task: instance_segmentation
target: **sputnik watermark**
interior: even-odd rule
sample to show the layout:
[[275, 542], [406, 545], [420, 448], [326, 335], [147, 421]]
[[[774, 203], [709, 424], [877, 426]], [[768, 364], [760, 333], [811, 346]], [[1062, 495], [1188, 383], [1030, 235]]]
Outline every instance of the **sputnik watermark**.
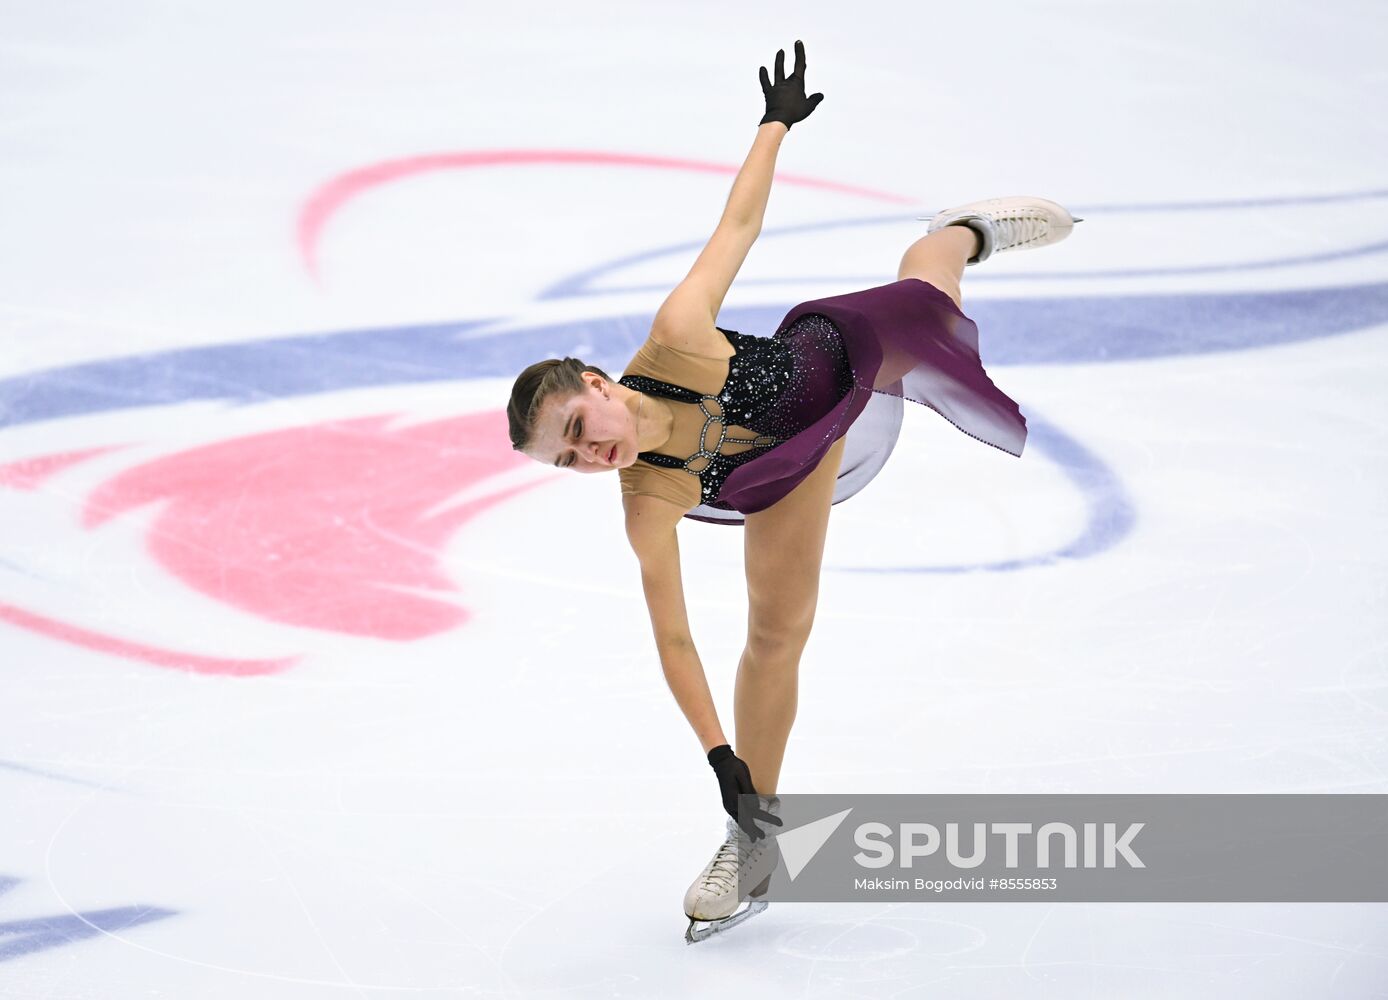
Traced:
[[[1051, 822], [1044, 825], [1034, 834], [1035, 867], [1047, 868], [1052, 864], [1052, 838], [1059, 838], [1064, 867], [1078, 868], [1081, 843], [1083, 848], [1083, 867], [1116, 867], [1120, 857], [1130, 867], [1143, 868], [1144, 864], [1132, 848], [1132, 841], [1145, 824], [1130, 822], [1120, 837], [1116, 823], [1084, 823], [1082, 835], [1069, 823]], [[973, 823], [971, 853], [965, 854], [960, 845], [960, 823], [946, 823], [943, 842], [946, 861], [955, 868], [975, 868], [986, 862], [990, 834], [1001, 838], [1005, 867], [1017, 868], [1021, 841], [1033, 835], [1032, 823]], [[854, 829], [854, 844], [864, 849], [852, 857], [858, 864], [870, 868], [887, 867], [895, 863], [897, 852], [892, 843], [893, 828], [881, 822], [867, 822]], [[940, 850], [942, 839], [939, 829], [932, 823], [901, 823], [899, 827], [900, 867], [910, 868], [915, 860], [932, 857]], [[1102, 828], [1102, 845], [1098, 830]]]
[[1388, 795], [780, 795], [782, 827], [766, 827], [777, 863], [761, 899], [768, 901], [947, 900], [1065, 901], [1388, 902]]

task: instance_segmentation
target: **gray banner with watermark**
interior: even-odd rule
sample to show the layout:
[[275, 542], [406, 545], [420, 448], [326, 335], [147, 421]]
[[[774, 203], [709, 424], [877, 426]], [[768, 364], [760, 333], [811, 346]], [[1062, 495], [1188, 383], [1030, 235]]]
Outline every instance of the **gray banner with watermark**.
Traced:
[[[757, 824], [770, 832], [738, 886], [743, 899], [772, 871], [762, 899], [769, 901], [949, 901], [1388, 902], [1388, 795], [1324, 794], [905, 795], [789, 794], [779, 796], [781, 827]], [[758, 800], [743, 795], [742, 809]]]

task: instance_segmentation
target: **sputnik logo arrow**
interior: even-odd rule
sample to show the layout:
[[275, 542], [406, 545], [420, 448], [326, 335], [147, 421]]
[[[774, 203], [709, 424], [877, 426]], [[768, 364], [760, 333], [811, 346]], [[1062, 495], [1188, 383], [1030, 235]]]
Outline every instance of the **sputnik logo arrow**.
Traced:
[[793, 881], [810, 862], [848, 815], [853, 811], [851, 807], [840, 812], [774, 835], [789, 877]]

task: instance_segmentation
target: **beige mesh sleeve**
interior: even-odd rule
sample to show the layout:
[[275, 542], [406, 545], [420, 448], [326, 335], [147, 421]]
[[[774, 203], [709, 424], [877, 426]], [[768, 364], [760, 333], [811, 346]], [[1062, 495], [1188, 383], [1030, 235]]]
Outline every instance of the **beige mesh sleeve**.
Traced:
[[681, 469], [669, 469], [638, 463], [618, 470], [622, 495], [645, 495], [659, 497], [688, 511], [699, 503], [700, 493], [699, 481], [696, 477]]

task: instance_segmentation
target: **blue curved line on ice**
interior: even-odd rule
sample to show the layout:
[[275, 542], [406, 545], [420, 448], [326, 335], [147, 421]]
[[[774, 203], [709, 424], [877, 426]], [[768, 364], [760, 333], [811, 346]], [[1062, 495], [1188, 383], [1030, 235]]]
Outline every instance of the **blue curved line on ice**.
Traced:
[[113, 790], [110, 786], [37, 768], [11, 761], [0, 759], [0, 769], [8, 770], [50, 780], [104, 790]]
[[[548, 356], [574, 355], [614, 373], [622, 368], [648, 333], [650, 314], [638, 313], [528, 327], [486, 319], [299, 335], [114, 358], [25, 373], [0, 380], [0, 428], [89, 413], [201, 400], [251, 403], [359, 387], [477, 378], [512, 378], [527, 364]], [[1134, 360], [1256, 348], [1348, 333], [1388, 321], [1388, 282], [1337, 287], [1273, 291], [988, 299], [972, 302], [967, 309], [982, 330], [982, 357], [990, 369], [1011, 364], [1066, 364]], [[718, 320], [723, 327], [769, 336], [794, 303], [724, 309]]]
[[[0, 963], [93, 938], [101, 934], [116, 936], [137, 926], [179, 915], [179, 911], [140, 904], [79, 912], [69, 911], [42, 916], [0, 921]], [[20, 878], [0, 874], [0, 898], [23, 882]]]
[[[967, 272], [965, 290], [980, 284], [1039, 281], [1089, 281], [1114, 278], [1186, 277], [1315, 265], [1388, 252], [1388, 241], [1377, 241], [1326, 252], [1236, 262], [1116, 269], [1049, 271], [1028, 269], [1019, 273]], [[622, 294], [665, 294], [671, 289], [668, 282], [592, 287], [591, 283], [608, 273], [645, 263], [668, 254], [682, 253], [692, 256], [702, 249], [703, 242], [690, 242], [622, 258], [584, 271], [554, 283], [536, 294], [539, 301], [600, 297]], [[830, 275], [797, 274], [792, 281], [807, 288], [816, 285], [871, 287], [893, 279], [881, 274], [854, 277], [839, 273]], [[869, 220], [848, 220], [772, 230], [772, 236], [797, 231], [820, 231], [832, 228], [848, 228], [899, 220], [878, 218]], [[737, 278], [737, 287], [785, 286], [792, 278], [743, 278]]]
[[[1097, 278], [1146, 277], [1251, 271], [1314, 264], [1375, 254], [1388, 249], [1388, 243], [1376, 242], [1327, 253], [1213, 264], [1160, 268], [1132, 268], [1121, 270], [1042, 272], [1029, 270], [1024, 274], [1000, 274], [970, 270], [968, 283], [1043, 280], [1089, 280]], [[1184, 212], [1223, 211], [1372, 200], [1388, 197], [1388, 188], [1329, 194], [1157, 203], [1124, 203], [1071, 206], [1074, 215], [1089, 222], [1109, 215]], [[696, 255], [705, 245], [701, 239], [649, 249], [604, 262], [563, 278], [540, 291], [536, 298], [542, 301], [626, 293], [668, 291], [668, 284], [608, 286], [598, 289], [590, 284], [605, 275], [675, 254]], [[770, 237], [916, 222], [916, 211], [813, 222], [761, 229], [761, 236]], [[841, 273], [829, 276], [797, 275], [794, 281], [808, 287], [820, 282], [837, 286], [859, 284], [866, 288], [883, 282], [882, 275], [850, 277]], [[737, 286], [786, 284], [786, 279], [740, 279]], [[918, 214], [934, 214], [934, 208]]]
[[1036, 449], [1047, 455], [1074, 486], [1085, 504], [1085, 523], [1080, 533], [1068, 543], [1053, 550], [1030, 556], [978, 564], [881, 566], [825, 566], [825, 571], [882, 574], [957, 574], [977, 572], [1008, 572], [1045, 566], [1086, 558], [1113, 547], [1136, 527], [1136, 510], [1119, 477], [1099, 456], [1059, 429], [1028, 412], [1027, 450]]

